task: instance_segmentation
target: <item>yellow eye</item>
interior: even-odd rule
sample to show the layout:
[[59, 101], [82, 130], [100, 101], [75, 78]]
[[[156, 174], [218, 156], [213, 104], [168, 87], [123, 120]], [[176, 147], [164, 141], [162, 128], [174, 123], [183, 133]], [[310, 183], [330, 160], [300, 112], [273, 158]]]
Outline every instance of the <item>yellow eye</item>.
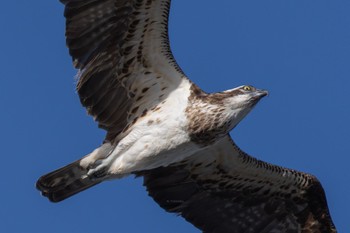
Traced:
[[242, 88], [246, 91], [251, 91], [252, 89], [252, 87], [250, 86], [245, 86]]

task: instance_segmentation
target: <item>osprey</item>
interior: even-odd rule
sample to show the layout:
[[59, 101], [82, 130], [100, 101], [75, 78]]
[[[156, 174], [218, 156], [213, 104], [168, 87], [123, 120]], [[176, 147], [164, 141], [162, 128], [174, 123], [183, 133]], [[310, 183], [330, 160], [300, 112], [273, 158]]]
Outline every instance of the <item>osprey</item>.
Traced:
[[209, 94], [203, 91], [188, 79], [176, 63], [170, 50], [168, 36], [168, 19], [170, 0], [60, 0], [65, 6], [67, 44], [75, 66], [79, 70], [77, 88], [81, 103], [107, 133], [102, 145], [81, 159], [66, 166], [43, 176], [37, 182], [37, 187], [51, 202], [59, 202], [105, 180], [117, 179], [130, 175], [142, 176], [150, 196], [165, 210], [182, 215], [186, 220], [205, 232], [219, 233], [236, 232], [294, 232], [336, 232], [329, 213], [324, 191], [319, 181], [312, 175], [266, 163], [250, 156], [238, 148], [229, 136], [229, 132], [244, 118], [267, 92], [250, 86], [242, 86], [222, 92]]

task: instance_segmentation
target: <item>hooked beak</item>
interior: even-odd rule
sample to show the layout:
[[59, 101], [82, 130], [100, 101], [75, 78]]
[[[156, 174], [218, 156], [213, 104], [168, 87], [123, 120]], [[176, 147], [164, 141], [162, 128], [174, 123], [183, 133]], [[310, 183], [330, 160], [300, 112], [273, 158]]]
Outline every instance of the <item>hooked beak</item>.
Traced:
[[268, 94], [269, 94], [267, 90], [265, 90], [257, 89], [255, 92], [255, 94], [253, 98], [255, 100], [259, 100], [263, 97], [268, 96]]

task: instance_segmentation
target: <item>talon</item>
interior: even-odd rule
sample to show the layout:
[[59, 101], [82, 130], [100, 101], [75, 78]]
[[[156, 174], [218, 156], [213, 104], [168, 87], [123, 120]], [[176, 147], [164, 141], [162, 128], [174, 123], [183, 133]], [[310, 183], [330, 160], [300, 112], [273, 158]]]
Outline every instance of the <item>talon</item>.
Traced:
[[107, 168], [105, 167], [101, 168], [97, 169], [99, 170], [94, 169], [89, 171], [87, 175], [88, 175], [89, 178], [93, 180], [95, 179], [99, 179], [104, 177], [107, 176]]
[[89, 168], [88, 169], [87, 175], [91, 180], [95, 180], [105, 178], [108, 176], [110, 176], [110, 171], [109, 173], [110, 166], [112, 162], [110, 157], [106, 158], [103, 158], [95, 160], [94, 163], [90, 164]]
[[87, 169], [90, 170], [96, 169], [99, 165], [101, 165], [103, 160], [101, 158], [100, 160], [96, 160], [95, 162], [88, 165]]

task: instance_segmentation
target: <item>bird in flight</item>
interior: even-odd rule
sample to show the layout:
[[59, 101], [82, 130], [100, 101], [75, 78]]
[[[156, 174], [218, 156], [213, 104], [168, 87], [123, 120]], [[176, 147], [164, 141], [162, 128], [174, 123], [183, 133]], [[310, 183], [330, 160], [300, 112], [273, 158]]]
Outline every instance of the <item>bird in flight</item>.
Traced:
[[98, 123], [107, 133], [102, 145], [81, 159], [41, 177], [35, 186], [52, 202], [59, 202], [88, 188], [107, 180], [118, 179], [130, 175], [142, 176], [149, 195], [166, 211], [179, 214], [203, 232], [214, 233], [258, 233], [263, 232], [314, 233], [337, 232], [330, 216], [324, 191], [318, 179], [309, 174], [273, 165], [251, 157], [239, 148], [228, 134], [254, 107], [269, 92], [247, 85], [216, 93], [206, 93], [188, 79], [176, 62], [170, 50], [168, 35], [168, 19], [171, 0], [60, 0], [65, 5], [66, 29], [66, 41], [75, 66], [78, 70], [77, 90], [82, 104]]

